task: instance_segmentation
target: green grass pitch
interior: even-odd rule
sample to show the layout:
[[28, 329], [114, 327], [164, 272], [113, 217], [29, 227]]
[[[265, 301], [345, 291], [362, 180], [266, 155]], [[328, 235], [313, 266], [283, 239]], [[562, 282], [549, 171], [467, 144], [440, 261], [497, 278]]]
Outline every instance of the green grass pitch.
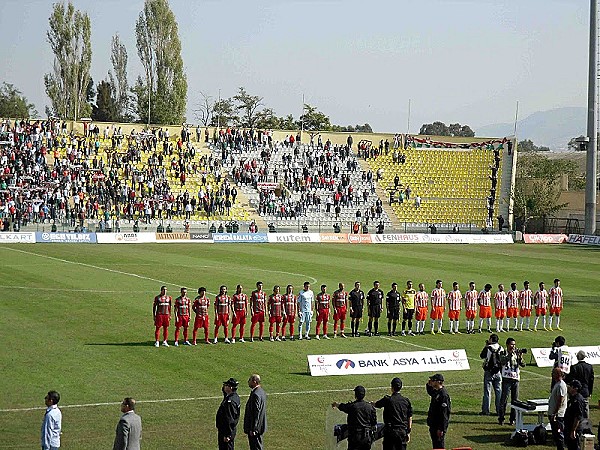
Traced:
[[[157, 244], [153, 245], [41, 245], [0, 246], [2, 302], [0, 318], [0, 378], [3, 384], [0, 399], [0, 448], [38, 448], [45, 392], [54, 388], [62, 394], [63, 449], [111, 449], [122, 397], [135, 396], [143, 423], [143, 448], [148, 449], [216, 449], [214, 416], [219, 403], [221, 383], [232, 375], [241, 381], [240, 392], [243, 406], [248, 390], [245, 382], [251, 373], [260, 373], [268, 395], [268, 431], [265, 437], [266, 449], [326, 449], [326, 425], [346, 418], [329, 407], [332, 401], [351, 401], [353, 386], [363, 384], [367, 389], [367, 400], [376, 400], [388, 392], [392, 375], [309, 377], [306, 354], [410, 351], [431, 348], [465, 348], [471, 360], [471, 370], [444, 373], [454, 406], [446, 445], [450, 447], [468, 446], [478, 450], [503, 448], [511, 428], [498, 426], [495, 417], [480, 417], [482, 370], [478, 356], [487, 335], [427, 336], [399, 338], [377, 337], [326, 341], [266, 342], [211, 346], [154, 348], [151, 304], [161, 284], [167, 284], [174, 298], [180, 286], [188, 286], [192, 295], [201, 284], [214, 294], [220, 284], [228, 285], [231, 293], [239, 282], [249, 293], [257, 280], [263, 280], [267, 292], [275, 284], [294, 284], [296, 293], [304, 280], [333, 287], [341, 280], [350, 288], [355, 280], [360, 280], [366, 292], [377, 278], [386, 293], [393, 280], [403, 287], [407, 279], [425, 283], [429, 293], [439, 277], [448, 289], [458, 280], [464, 293], [471, 279], [479, 286], [490, 284], [530, 281], [534, 287], [543, 279], [549, 289], [555, 276], [562, 280], [566, 304], [561, 323], [568, 345], [600, 345], [597, 280], [600, 269], [600, 249], [572, 246], [476, 245], [262, 245]], [[429, 373], [401, 374], [405, 386], [402, 393], [411, 399], [415, 413], [411, 449], [426, 449], [431, 447], [425, 422], [428, 402], [424, 387]], [[529, 365], [522, 374], [521, 395], [522, 399], [546, 397], [549, 393], [550, 370]], [[519, 347], [549, 346], [558, 332], [513, 333]], [[237, 449], [248, 449], [247, 441], [240, 429], [236, 445]], [[593, 424], [600, 419], [597, 406], [592, 411]]]

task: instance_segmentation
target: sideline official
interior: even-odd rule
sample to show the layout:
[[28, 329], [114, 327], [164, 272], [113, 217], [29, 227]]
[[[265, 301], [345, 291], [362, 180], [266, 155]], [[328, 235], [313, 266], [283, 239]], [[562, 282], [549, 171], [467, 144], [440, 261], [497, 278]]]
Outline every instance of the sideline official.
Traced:
[[410, 442], [410, 435], [412, 424], [412, 418], [413, 412], [410, 400], [399, 393], [402, 387], [402, 380], [397, 377], [392, 379], [391, 384], [392, 395], [387, 395], [373, 404], [377, 408], [383, 408], [383, 419], [385, 425], [383, 431], [383, 450], [406, 450], [408, 442]]
[[443, 385], [444, 379], [443, 374], [433, 374], [430, 378], [426, 386], [427, 393], [431, 398], [427, 419], [433, 449], [441, 449], [445, 448], [445, 438], [449, 422], [451, 410], [451, 398]]
[[364, 401], [366, 391], [364, 387], [359, 385], [354, 388], [355, 402], [343, 403], [332, 402], [332, 407], [337, 408], [348, 415], [347, 419], [348, 429], [348, 450], [371, 450], [373, 435], [373, 430], [377, 423], [377, 417], [375, 408], [369, 403]]
[[219, 407], [216, 416], [216, 427], [218, 431], [218, 446], [219, 450], [234, 450], [234, 442], [236, 434], [238, 421], [240, 416], [240, 398], [237, 393], [237, 389], [239, 384], [234, 378], [230, 378], [223, 382], [222, 390], [224, 398]]

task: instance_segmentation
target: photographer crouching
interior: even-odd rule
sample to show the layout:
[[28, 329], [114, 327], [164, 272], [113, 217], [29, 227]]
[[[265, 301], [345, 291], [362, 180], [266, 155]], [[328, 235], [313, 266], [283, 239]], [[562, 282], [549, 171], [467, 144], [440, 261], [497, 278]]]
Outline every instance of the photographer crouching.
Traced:
[[[513, 338], [506, 339], [506, 350], [500, 356], [500, 361], [502, 365], [502, 389], [498, 414], [498, 423], [503, 426], [505, 419], [505, 415], [508, 395], [510, 392], [512, 405], [518, 399], [520, 374], [520, 368], [526, 366], [522, 359], [523, 354], [527, 353], [527, 349], [517, 349], [516, 342]], [[515, 425], [516, 411], [511, 408], [510, 415], [510, 425]]]

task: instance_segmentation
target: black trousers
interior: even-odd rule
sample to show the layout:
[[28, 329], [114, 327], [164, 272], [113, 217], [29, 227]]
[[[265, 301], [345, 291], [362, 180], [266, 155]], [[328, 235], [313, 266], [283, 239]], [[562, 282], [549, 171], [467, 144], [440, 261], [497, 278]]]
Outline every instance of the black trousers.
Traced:
[[445, 439], [445, 432], [440, 439], [438, 436], [438, 430], [436, 429], [430, 428], [429, 430], [432, 442], [432, 445], [433, 449], [444, 449], [445, 447], [444, 441]]
[[226, 436], [218, 434], [218, 449], [221, 450], [234, 450], [234, 439], [235, 437], [228, 442], [224, 442], [223, 438]]
[[349, 432], [348, 437], [348, 450], [371, 450], [372, 441], [371, 436], [369, 432], [365, 430], [366, 431], [355, 431]]
[[387, 425], [384, 430], [383, 443], [383, 450], [407, 450], [407, 435], [405, 429], [395, 428], [388, 428]]
[[256, 435], [252, 436], [248, 435], [249, 446], [250, 450], [263, 450], [263, 439], [262, 435]]

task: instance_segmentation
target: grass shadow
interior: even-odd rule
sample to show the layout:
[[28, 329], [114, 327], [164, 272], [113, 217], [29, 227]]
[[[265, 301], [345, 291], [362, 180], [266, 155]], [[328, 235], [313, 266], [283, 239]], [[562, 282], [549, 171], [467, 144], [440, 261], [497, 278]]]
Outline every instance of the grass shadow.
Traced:
[[90, 346], [117, 346], [140, 347], [147, 347], [154, 346], [155, 341], [149, 340], [148, 341], [130, 342], [113, 342], [91, 343], [87, 343], [83, 345]]

